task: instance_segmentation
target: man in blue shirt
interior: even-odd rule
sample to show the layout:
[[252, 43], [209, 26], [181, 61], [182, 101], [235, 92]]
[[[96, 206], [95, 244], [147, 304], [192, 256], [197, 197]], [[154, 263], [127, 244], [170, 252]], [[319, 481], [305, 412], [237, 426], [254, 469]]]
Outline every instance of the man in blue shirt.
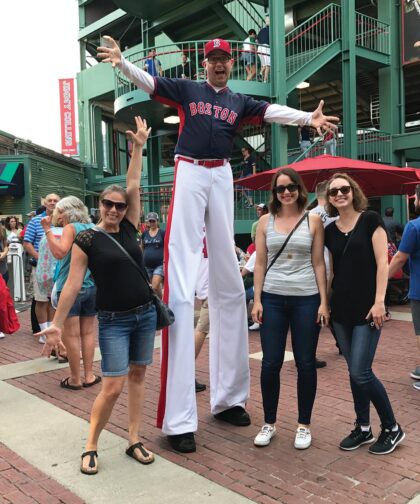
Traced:
[[163, 76], [163, 73], [161, 64], [160, 60], [156, 58], [156, 50], [152, 48], [149, 52], [148, 57], [145, 61], [144, 68], [145, 71], [149, 73], [152, 77]]
[[[414, 388], [420, 391], [420, 219], [419, 217], [414, 220], [406, 224], [398, 251], [394, 256], [389, 266], [389, 278], [392, 278], [394, 274], [402, 268], [409, 258], [410, 276], [410, 286], [408, 295], [411, 305], [412, 318], [416, 336], [418, 353], [418, 364], [414, 370], [409, 375], [417, 381], [413, 383]], [[417, 184], [414, 202], [416, 213], [420, 215], [420, 185]]]
[[[52, 320], [54, 311], [51, 305], [50, 300], [41, 293], [36, 278], [36, 265], [38, 258], [39, 245], [41, 240], [45, 233], [40, 220], [47, 215], [52, 215], [56, 205], [60, 198], [57, 194], [52, 193], [47, 195], [44, 202], [46, 211], [34, 217], [28, 224], [24, 236], [23, 245], [26, 252], [29, 256], [32, 267], [31, 276], [31, 280], [33, 287], [34, 298], [36, 303], [35, 308], [36, 316], [41, 330], [46, 329]], [[45, 337], [41, 336], [39, 340], [40, 343], [45, 343]]]

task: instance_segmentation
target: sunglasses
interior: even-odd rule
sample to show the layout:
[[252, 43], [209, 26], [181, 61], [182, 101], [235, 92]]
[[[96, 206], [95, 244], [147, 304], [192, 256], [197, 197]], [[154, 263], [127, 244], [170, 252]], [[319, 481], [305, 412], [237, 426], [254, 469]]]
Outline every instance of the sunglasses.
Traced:
[[280, 185], [275, 187], [275, 192], [279, 194], [283, 194], [286, 190], [287, 189], [290, 193], [295, 192], [299, 190], [299, 186], [300, 185], [291, 183], [292, 184], [284, 185]]
[[340, 191], [342, 195], [346, 195], [350, 193], [351, 189], [352, 189], [350, 185], [346, 185], [338, 188], [332, 188], [328, 190], [328, 196], [336, 197]]
[[127, 203], [123, 202], [115, 202], [107, 199], [103, 199], [101, 202], [104, 207], [108, 210], [110, 210], [114, 207], [119, 212], [126, 210], [128, 206]]
[[228, 55], [222, 55], [224, 56], [209, 56], [207, 59], [209, 63], [214, 64], [219, 63], [217, 62], [226, 63], [231, 59]]

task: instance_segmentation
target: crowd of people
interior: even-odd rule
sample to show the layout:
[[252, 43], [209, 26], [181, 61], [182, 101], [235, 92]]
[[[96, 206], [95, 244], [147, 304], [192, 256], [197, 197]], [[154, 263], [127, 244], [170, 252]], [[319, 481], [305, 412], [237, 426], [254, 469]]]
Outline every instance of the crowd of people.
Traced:
[[[249, 363], [246, 297], [253, 300], [252, 319], [260, 331], [262, 352], [261, 389], [264, 414], [263, 424], [253, 441], [256, 446], [267, 446], [276, 433], [280, 379], [289, 327], [297, 372], [298, 414], [294, 447], [307, 450], [312, 444], [311, 423], [317, 388], [316, 351], [320, 328], [331, 325], [338, 345], [347, 363], [355, 413], [355, 428], [338, 444], [342, 450], [352, 450], [369, 443], [369, 453], [380, 455], [392, 452], [406, 435], [396, 419], [385, 388], [371, 369], [386, 314], [385, 297], [389, 274], [416, 253], [417, 224], [408, 225], [388, 272], [387, 230], [379, 214], [367, 210], [367, 201], [357, 182], [344, 173], [334, 174], [318, 192], [320, 207], [309, 213], [306, 187], [295, 169], [281, 169], [273, 176], [269, 203], [257, 205], [258, 219], [252, 229], [253, 267], [246, 263], [244, 277], [253, 272], [253, 290], [245, 292], [233, 241], [233, 183], [229, 160], [235, 131], [242, 121], [263, 121], [312, 127], [320, 134], [335, 128], [338, 118], [323, 115], [323, 101], [312, 114], [231, 93], [226, 86], [233, 63], [229, 43], [219, 38], [206, 43], [204, 65], [208, 78], [208, 86], [182, 79], [154, 77], [126, 61], [114, 40], [107, 36], [108, 46], [98, 48], [99, 57], [117, 67], [138, 86], [157, 99], [170, 99], [184, 108], [185, 120], [177, 145], [174, 192], [165, 233], [159, 226], [159, 216], [154, 211], [145, 216], [149, 227], [139, 236], [142, 151], [151, 130], [143, 119], [135, 116], [136, 130], [126, 132], [134, 147], [126, 177], [126, 189], [114, 184], [106, 188], [99, 197], [100, 221], [93, 227], [83, 202], [72, 196], [46, 195], [44, 211], [29, 222], [22, 242], [31, 258], [36, 314], [41, 329], [36, 335], [44, 345], [44, 355], [67, 356], [71, 374], [59, 383], [72, 392], [101, 383], [101, 390], [92, 407], [88, 439], [79, 465], [82, 473], [92, 475], [98, 472], [98, 440], [124, 387], [128, 383], [128, 455], [143, 465], [153, 463], [154, 455], [140, 440], [147, 367], [152, 363], [157, 321], [154, 292], [164, 300], [175, 313], [175, 323], [162, 331], [161, 362], [161, 388], [158, 409], [158, 422], [175, 452], [196, 452], [197, 411], [195, 393], [205, 388], [195, 378], [195, 361], [206, 335], [210, 334], [210, 406], [214, 419], [240, 427], [252, 424], [246, 407], [249, 396]], [[102, 377], [92, 374], [94, 342], [93, 319], [98, 317]], [[370, 425], [370, 402], [374, 406], [381, 421], [381, 430], [376, 440]], [[194, 332], [194, 300], [197, 291], [204, 311]], [[413, 307], [416, 331], [420, 333], [419, 308]], [[418, 286], [410, 283], [410, 298], [416, 299]], [[196, 134], [211, 129], [217, 140]], [[198, 104], [205, 102], [206, 113], [198, 112]], [[83, 379], [80, 370], [80, 351], [83, 358]], [[211, 106], [216, 94], [221, 105]], [[357, 271], [351, 267], [357, 257]]]

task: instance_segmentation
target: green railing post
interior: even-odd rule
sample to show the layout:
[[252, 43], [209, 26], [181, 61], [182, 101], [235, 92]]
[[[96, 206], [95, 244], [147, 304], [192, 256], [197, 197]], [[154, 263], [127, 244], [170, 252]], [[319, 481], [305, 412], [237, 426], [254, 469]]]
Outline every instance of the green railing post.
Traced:
[[[285, 44], [278, 42], [285, 40], [284, 18], [285, 14], [284, 1], [272, 1], [270, 4], [270, 41], [278, 41], [275, 43], [271, 42], [271, 59], [276, 63], [271, 67], [273, 73], [271, 77], [271, 93], [275, 102], [282, 104], [287, 104], [286, 67], [286, 55]], [[278, 125], [274, 124], [272, 127], [272, 168], [287, 163], [287, 130]]]
[[355, 0], [346, 0], [342, 6], [341, 28], [342, 34], [342, 56], [343, 108], [344, 144], [344, 153], [346, 157], [357, 159], [357, 111], [356, 88], [356, 17]]
[[[403, 68], [400, 64], [400, 52], [399, 25], [400, 7], [394, 2], [390, 2], [386, 0], [378, 0], [378, 17], [384, 22], [389, 24], [390, 64], [387, 66], [378, 70], [379, 81], [380, 119], [380, 129], [387, 131], [392, 135], [403, 133], [405, 130], [405, 116], [403, 80]], [[391, 164], [401, 166], [403, 151], [394, 152], [391, 144]], [[395, 97], [400, 97], [399, 101]]]

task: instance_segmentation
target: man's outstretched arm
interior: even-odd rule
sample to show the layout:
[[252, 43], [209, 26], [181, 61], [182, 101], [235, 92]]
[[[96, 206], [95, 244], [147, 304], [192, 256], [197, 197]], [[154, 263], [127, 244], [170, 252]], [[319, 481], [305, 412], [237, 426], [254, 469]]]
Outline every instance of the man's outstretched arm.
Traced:
[[152, 76], [143, 70], [135, 66], [124, 58], [118, 45], [112, 37], [108, 36], [104, 36], [110, 47], [101, 46], [97, 48], [97, 56], [102, 59], [102, 62], [111, 63], [113, 67], [118, 67], [126, 77], [132, 81], [136, 86], [149, 94], [154, 93], [154, 80]]
[[305, 112], [282, 105], [276, 104], [270, 104], [267, 108], [264, 115], [264, 121], [271, 123], [276, 123], [303, 126], [310, 126], [317, 130], [318, 134], [322, 135], [324, 130], [325, 131], [336, 129], [336, 124], [339, 120], [339, 118], [335, 116], [327, 116], [323, 114], [324, 101], [321, 100], [316, 110], [311, 113]]

